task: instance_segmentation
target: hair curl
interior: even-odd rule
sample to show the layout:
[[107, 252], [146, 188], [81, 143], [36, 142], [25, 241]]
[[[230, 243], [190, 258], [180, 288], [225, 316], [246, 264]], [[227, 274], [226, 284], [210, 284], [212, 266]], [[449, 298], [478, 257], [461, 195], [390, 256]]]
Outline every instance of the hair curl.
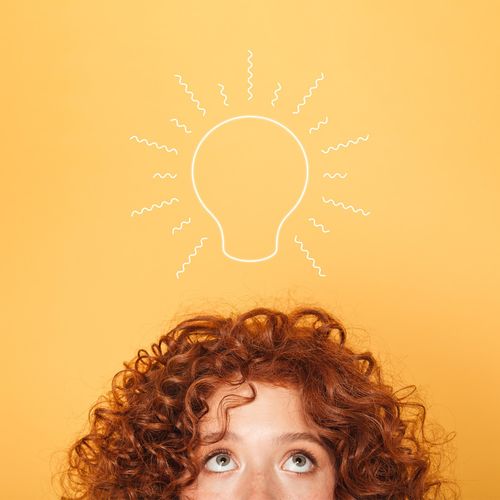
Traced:
[[346, 345], [346, 331], [343, 325], [323, 309], [300, 307], [288, 314], [267, 308], [256, 308], [235, 317], [201, 315], [181, 322], [152, 345], [152, 354], [143, 349], [113, 377], [112, 389], [89, 410], [90, 431], [67, 450], [67, 462], [60, 483], [64, 492], [62, 499], [177, 499], [182, 489], [192, 484], [199, 472], [199, 465], [191, 458], [200, 442], [198, 423], [208, 411], [207, 400], [220, 384], [233, 380], [235, 384], [256, 381], [296, 387], [300, 390], [306, 414], [319, 430], [322, 439], [332, 455], [336, 472], [335, 500], [444, 498], [443, 487], [448, 481], [440, 478], [434, 462], [437, 455], [431, 450], [440, 443], [429, 440], [424, 433], [426, 411], [423, 404], [406, 399], [415, 391], [415, 386], [407, 386], [411, 391], [402, 396], [383, 381], [378, 364], [369, 352], [356, 353]]

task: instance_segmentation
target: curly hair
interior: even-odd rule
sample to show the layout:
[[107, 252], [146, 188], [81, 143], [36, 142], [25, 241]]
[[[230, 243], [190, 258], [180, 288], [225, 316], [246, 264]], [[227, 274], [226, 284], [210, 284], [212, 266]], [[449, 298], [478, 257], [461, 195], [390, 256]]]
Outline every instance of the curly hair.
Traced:
[[199, 465], [192, 457], [200, 443], [199, 420], [209, 411], [207, 400], [222, 383], [264, 382], [298, 388], [301, 392], [305, 413], [320, 431], [321, 439], [332, 454], [336, 476], [332, 497], [338, 500], [444, 498], [443, 488], [446, 483], [435, 464], [434, 446], [442, 444], [428, 440], [424, 431], [426, 412], [423, 403], [407, 400], [416, 388], [412, 385], [403, 397], [383, 381], [380, 368], [370, 352], [356, 353], [346, 345], [346, 328], [322, 307], [300, 307], [287, 314], [273, 309], [256, 308], [237, 316], [201, 315], [182, 321], [153, 344], [150, 353], [143, 349], [113, 377], [112, 389], [89, 410], [90, 430], [67, 450], [67, 461], [60, 483], [64, 491], [62, 499], [178, 499], [182, 490], [194, 482], [200, 470]]

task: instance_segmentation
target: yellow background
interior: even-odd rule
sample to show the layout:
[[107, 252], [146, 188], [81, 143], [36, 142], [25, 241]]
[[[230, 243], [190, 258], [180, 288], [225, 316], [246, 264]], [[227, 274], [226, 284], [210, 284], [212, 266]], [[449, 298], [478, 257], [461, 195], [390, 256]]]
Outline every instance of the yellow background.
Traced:
[[[499, 352], [499, 164], [498, 160], [499, 72], [498, 2], [446, 1], [326, 1], [322, 2], [258, 1], [54, 1], [12, 2], [2, 7], [2, 199], [2, 398], [1, 498], [12, 499], [57, 498], [50, 481], [64, 450], [83, 430], [90, 405], [108, 388], [112, 375], [142, 347], [148, 347], [174, 319], [189, 313], [264, 305], [319, 303], [338, 315], [349, 326], [354, 342], [372, 349], [397, 383], [415, 383], [429, 406], [429, 418], [456, 432], [456, 460], [451, 468], [466, 499], [500, 499], [498, 356]], [[285, 224], [277, 257], [259, 264], [242, 264], [222, 257], [218, 228], [196, 200], [189, 179], [190, 155], [198, 137], [219, 119], [243, 113], [271, 115], [297, 132], [311, 157], [311, 181], [302, 204]], [[133, 134], [180, 148], [178, 157], [129, 140]], [[369, 141], [323, 156], [320, 148], [370, 133]], [[208, 110], [204, 118], [173, 77], [179, 72]], [[323, 195], [372, 211], [368, 217], [321, 203]], [[326, 77], [298, 116], [291, 113], [321, 71]], [[254, 100], [247, 101], [247, 49], [254, 52]], [[181, 202], [131, 218], [132, 211], [174, 196]], [[327, 276], [320, 278], [293, 239], [297, 234]], [[209, 238], [178, 280], [175, 275], [202, 236]], [[168, 121], [177, 116], [193, 128], [189, 136]], [[330, 123], [311, 136], [307, 130], [327, 114]], [[224, 108], [216, 85], [224, 82], [231, 106]], [[275, 110], [270, 104], [277, 80], [284, 86]], [[312, 216], [332, 230], [326, 235], [306, 220]], [[153, 179], [154, 172], [178, 172], [177, 179]], [[323, 179], [323, 172], [348, 172], [346, 179]], [[187, 216], [193, 222], [172, 236], [171, 229]]]

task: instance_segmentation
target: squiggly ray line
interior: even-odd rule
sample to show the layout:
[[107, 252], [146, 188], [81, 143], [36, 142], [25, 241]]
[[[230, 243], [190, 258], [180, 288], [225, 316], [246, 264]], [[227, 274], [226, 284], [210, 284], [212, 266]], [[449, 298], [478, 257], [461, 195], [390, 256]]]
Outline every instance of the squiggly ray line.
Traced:
[[177, 176], [177, 174], [173, 174], [169, 173], [162, 174], [158, 172], [153, 175], [153, 178], [160, 177], [161, 179], [165, 179], [167, 177], [173, 179], [175, 179]]
[[187, 134], [191, 134], [193, 132], [189, 129], [188, 129], [186, 125], [182, 123], [181, 124], [177, 118], [173, 118], [169, 120], [171, 121], [169, 122], [174, 122], [176, 126], [177, 127], [183, 129]]
[[327, 177], [331, 179], [335, 179], [337, 177], [344, 179], [346, 178], [348, 174], [346, 173], [342, 174], [337, 172], [337, 173], [330, 174], [329, 172], [323, 174], [323, 177]]
[[174, 201], [179, 202], [179, 199], [178, 199], [174, 197], [169, 200], [165, 200], [163, 201], [159, 204], [155, 203], [150, 207], [145, 207], [140, 210], [141, 211], [135, 210], [131, 211], [131, 216], [138, 215], [142, 215], [145, 211], [150, 212], [155, 208], [161, 208], [166, 205], [171, 205]]
[[219, 83], [218, 86], [220, 90], [219, 92], [220, 94], [224, 99], [224, 106], [229, 106], [228, 102], [228, 97], [224, 92], [225, 87], [224, 86], [222, 83]]
[[186, 94], [190, 95], [190, 97], [191, 101], [195, 103], [198, 110], [202, 111], [204, 117], [206, 113], [206, 108], [201, 107], [200, 101], [194, 98], [194, 94], [192, 91], [188, 90], [188, 85], [182, 81], [182, 77], [181, 75], [175, 74], [174, 76], [178, 79], [178, 83], [182, 86], [183, 86], [185, 90], [184, 90]]
[[317, 270], [320, 277], [326, 277], [326, 275], [322, 272], [321, 268], [317, 265], [315, 259], [313, 259], [310, 255], [308, 250], [304, 248], [303, 242], [298, 239], [297, 235], [295, 235], [295, 242], [300, 245], [300, 248], [302, 252], [306, 255], [306, 259], [312, 262], [312, 267]]
[[191, 258], [197, 255], [198, 251], [198, 249], [202, 248], [204, 244], [204, 241], [208, 239], [208, 237], [202, 237], [199, 244], [195, 246], [195, 247], [192, 253], [188, 255], [188, 260], [184, 262], [181, 269], [176, 272], [176, 276], [178, 280], [180, 276], [185, 270], [185, 267], [191, 263]]
[[272, 107], [275, 107], [277, 101], [279, 97], [278, 96], [278, 92], [282, 90], [282, 87], [279, 81], [277, 84], [275, 91], [274, 89], [274, 97], [271, 102]]
[[314, 85], [312, 86], [308, 89], [308, 93], [303, 97], [302, 102], [298, 104], [296, 110], [291, 113], [293, 114], [297, 114], [300, 112], [300, 108], [305, 105], [307, 99], [309, 99], [312, 95], [313, 90], [317, 89], [319, 81], [323, 81], [325, 77], [324, 76], [322, 72], [320, 76], [315, 81]]
[[248, 84], [249, 85], [247, 90], [249, 95], [248, 100], [250, 100], [253, 98], [253, 94], [251, 90], [253, 88], [253, 84], [251, 80], [253, 77], [253, 73], [251, 70], [253, 67], [252, 56], [253, 58], [253, 52], [250, 50], [248, 50], [248, 56], [247, 60], [248, 64], [247, 73], [248, 71], [248, 76], [247, 80]]
[[177, 156], [179, 151], [175, 148], [169, 148], [168, 146], [164, 145], [160, 145], [156, 142], [152, 141], [148, 141], [148, 140], [143, 138], [143, 139], [138, 138], [135, 134], [128, 139], [132, 140], [136, 140], [139, 143], [144, 143], [148, 145], [149, 146], [155, 146], [157, 149], [162, 150], [162, 149], [167, 151], [168, 152], [174, 152]]
[[320, 120], [315, 127], [311, 127], [309, 130], [309, 134], [312, 134], [312, 132], [316, 131], [320, 130], [319, 129], [322, 125], [326, 125], [328, 122], [328, 116], [326, 116], [322, 121]]
[[340, 143], [335, 146], [330, 146], [326, 149], [322, 149], [321, 151], [324, 155], [332, 151], [336, 151], [341, 148], [346, 148], [351, 145], [355, 145], [359, 143], [361, 141], [365, 142], [369, 139], [369, 135], [365, 135], [367, 136], [361, 136], [354, 140], [350, 139], [345, 143]]
[[331, 231], [328, 229], [326, 229], [324, 225], [316, 222], [315, 218], [312, 218], [312, 217], [307, 220], [311, 222], [312, 222], [313, 226], [315, 227], [319, 227], [323, 233], [328, 233]]
[[371, 213], [369, 212], [365, 212], [363, 209], [359, 208], [355, 209], [352, 205], [347, 205], [347, 206], [342, 202], [338, 202], [332, 199], [327, 199], [324, 197], [322, 197], [322, 201], [327, 204], [332, 204], [335, 206], [340, 206], [344, 209], [346, 210], [350, 209], [351, 210], [355, 213], [362, 212], [363, 216], [367, 216]]
[[184, 226], [190, 224], [191, 222], [191, 218], [188, 218], [188, 219], [181, 221], [181, 223], [177, 226], [173, 228], [172, 229], [172, 234], [173, 236], [176, 231], [181, 231]]

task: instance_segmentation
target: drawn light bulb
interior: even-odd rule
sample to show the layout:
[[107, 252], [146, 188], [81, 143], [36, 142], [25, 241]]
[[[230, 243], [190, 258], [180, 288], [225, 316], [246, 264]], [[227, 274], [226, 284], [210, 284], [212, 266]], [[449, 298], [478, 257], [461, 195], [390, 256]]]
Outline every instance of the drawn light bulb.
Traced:
[[258, 262], [270, 259], [278, 253], [280, 233], [285, 222], [296, 209], [302, 200], [309, 180], [309, 161], [304, 147], [295, 134], [286, 126], [272, 118], [256, 115], [241, 115], [224, 120], [207, 131], [196, 146], [191, 162], [191, 176], [194, 191], [203, 208], [216, 223], [220, 232], [222, 253], [227, 257], [238, 262]]

